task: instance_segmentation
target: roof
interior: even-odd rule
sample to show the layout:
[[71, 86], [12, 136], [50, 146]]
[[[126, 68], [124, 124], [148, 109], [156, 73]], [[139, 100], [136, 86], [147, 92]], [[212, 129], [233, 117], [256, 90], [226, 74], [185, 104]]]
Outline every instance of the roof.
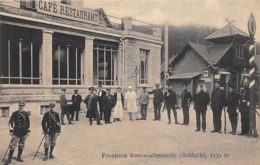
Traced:
[[230, 23], [228, 24], [224, 27], [222, 29], [218, 30], [215, 32], [211, 34], [204, 39], [208, 40], [212, 40], [213, 39], [226, 37], [231, 36], [236, 36], [236, 35], [248, 38], [250, 38], [248, 34], [237, 28], [233, 25]]
[[196, 72], [194, 73], [185, 73], [175, 74], [169, 77], [169, 79], [190, 79], [197, 76], [201, 74], [201, 72]]

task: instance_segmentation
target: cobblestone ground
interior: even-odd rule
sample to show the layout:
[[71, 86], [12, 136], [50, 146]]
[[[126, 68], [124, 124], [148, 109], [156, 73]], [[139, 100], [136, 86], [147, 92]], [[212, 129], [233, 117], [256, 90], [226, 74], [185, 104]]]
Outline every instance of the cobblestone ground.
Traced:
[[[99, 126], [95, 123], [90, 127], [84, 113], [80, 114], [80, 121], [74, 122], [76, 124], [62, 126], [62, 132], [57, 141], [57, 145], [54, 151], [55, 159], [50, 159], [45, 162], [41, 161], [44, 155], [43, 147], [41, 147], [37, 156], [33, 161], [33, 157], [43, 136], [41, 129], [41, 116], [31, 116], [32, 130], [31, 134], [27, 140], [23, 155], [24, 162], [20, 163], [13, 159], [11, 165], [38, 165], [42, 164], [49, 165], [57, 164], [62, 165], [77, 165], [81, 164], [98, 165], [103, 165], [113, 164], [117, 165], [147, 164], [151, 165], [156, 164], [170, 165], [175, 164], [195, 164], [202, 165], [217, 164], [238, 165], [243, 164], [256, 165], [260, 165], [260, 145], [259, 138], [248, 138], [241, 136], [221, 133], [211, 133], [212, 127], [212, 114], [210, 108], [207, 112], [207, 132], [195, 132], [195, 112], [191, 108], [190, 113], [190, 125], [186, 126], [173, 124], [167, 125], [167, 112], [162, 112], [162, 121], [153, 121], [153, 111], [148, 111], [148, 119], [145, 121], [129, 121], [128, 116], [125, 111], [123, 121], [111, 124]], [[10, 138], [7, 125], [8, 119], [0, 118], [0, 158], [3, 159]], [[182, 123], [182, 111], [178, 110], [178, 119]], [[259, 119], [257, 116], [257, 128], [259, 134], [260, 132]], [[227, 131], [230, 131], [230, 123], [227, 117]], [[240, 132], [240, 121], [238, 127], [238, 132]], [[155, 154], [161, 154], [160, 157], [156, 157]], [[17, 154], [17, 149], [14, 154], [15, 158]], [[166, 155], [167, 153], [169, 157], [162, 157]]]

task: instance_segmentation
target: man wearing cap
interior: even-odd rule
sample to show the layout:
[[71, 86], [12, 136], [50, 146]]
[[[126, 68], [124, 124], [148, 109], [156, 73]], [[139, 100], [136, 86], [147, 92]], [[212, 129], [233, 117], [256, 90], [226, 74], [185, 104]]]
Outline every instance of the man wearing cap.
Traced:
[[18, 155], [16, 160], [20, 162], [24, 162], [23, 161], [21, 157], [25, 144], [26, 138], [29, 136], [30, 132], [30, 121], [28, 113], [24, 111], [25, 103], [26, 102], [20, 101], [19, 104], [19, 108], [17, 111], [13, 112], [9, 121], [10, 133], [11, 135], [12, 133], [12, 139], [9, 148], [9, 153], [7, 161], [4, 163], [7, 165], [10, 163], [15, 149], [18, 142]]
[[53, 153], [52, 155], [55, 146], [56, 144], [57, 136], [60, 134], [61, 130], [60, 122], [60, 118], [58, 113], [54, 111], [55, 103], [50, 103], [50, 111], [46, 112], [43, 117], [42, 122], [42, 129], [45, 136], [45, 141], [44, 145], [45, 151], [45, 155], [43, 159], [43, 161], [49, 160], [48, 159], [48, 155], [49, 145], [50, 147], [50, 151], [49, 158], [54, 158]]
[[236, 93], [235, 88], [234, 86], [230, 85], [229, 88], [229, 94], [226, 101], [225, 107], [227, 107], [227, 111], [229, 115], [229, 119], [231, 123], [231, 125], [232, 131], [228, 133], [233, 133], [231, 134], [236, 135], [237, 123], [237, 119], [238, 115], [237, 111], [239, 104], [239, 94]]
[[148, 94], [154, 94], [153, 102], [154, 106], [154, 120], [156, 120], [160, 121], [161, 117], [160, 111], [162, 103], [163, 103], [163, 96], [164, 98], [163, 91], [159, 88], [159, 84], [155, 84], [156, 89], [152, 90], [154, 91], [148, 92]]
[[113, 122], [110, 122], [112, 108], [114, 107], [114, 97], [110, 94], [110, 90], [109, 88], [105, 90], [107, 91], [105, 96], [103, 96], [102, 105], [104, 106], [102, 107], [104, 112], [104, 116], [105, 124], [110, 124]]
[[74, 119], [74, 115], [76, 111], [76, 121], [79, 121], [79, 119], [78, 115], [80, 110], [80, 106], [82, 99], [81, 95], [77, 93], [79, 92], [78, 91], [76, 88], [74, 91], [74, 95], [72, 95], [71, 101], [72, 99], [72, 104], [73, 110], [71, 116], [71, 121], [75, 120]]
[[119, 119], [123, 117], [124, 101], [124, 97], [121, 91], [121, 87], [119, 87], [118, 86], [117, 91], [118, 92], [114, 93], [114, 111], [113, 116], [114, 114], [114, 120], [113, 120], [114, 122], [118, 121], [122, 121]]
[[211, 99], [211, 106], [213, 114], [213, 122], [214, 130], [210, 132], [212, 132], [212, 133], [216, 132], [221, 133], [221, 119], [223, 106], [225, 105], [225, 93], [224, 91], [220, 89], [220, 83], [221, 82], [217, 81], [215, 83], [215, 88], [212, 92]]
[[102, 100], [103, 102], [103, 98], [106, 94], [106, 91], [102, 89], [102, 85], [99, 85], [98, 87], [97, 96], [98, 94], [98, 99], [100, 110], [100, 120], [104, 119], [104, 110], [100, 107], [103, 107], [102, 103], [103, 104]]
[[189, 112], [190, 102], [192, 101], [192, 97], [191, 93], [187, 90], [187, 84], [185, 83], [183, 83], [183, 87], [184, 89], [181, 95], [181, 105], [183, 113], [183, 121], [182, 125], [184, 125], [188, 126], [189, 124]]
[[90, 87], [89, 89], [89, 93], [86, 97], [84, 101], [84, 102], [86, 105], [88, 111], [87, 114], [89, 114], [89, 118], [90, 126], [92, 126], [92, 118], [95, 117], [96, 117], [97, 125], [103, 125], [100, 122], [98, 110], [98, 99], [96, 95], [94, 93], [94, 89], [95, 91], [94, 87]]
[[176, 106], [177, 104], [177, 100], [176, 93], [173, 91], [171, 86], [169, 86], [166, 90], [166, 92], [164, 94], [165, 105], [167, 110], [168, 122], [168, 124], [171, 124], [171, 110], [172, 110], [174, 114], [175, 124], [179, 124], [177, 117], [177, 113], [175, 105]]
[[146, 91], [146, 87], [141, 88], [143, 89], [143, 90], [139, 97], [139, 102], [141, 110], [141, 120], [146, 120], [147, 114], [147, 108], [149, 105], [149, 95]]
[[[201, 130], [201, 125], [202, 123], [202, 128], [203, 132], [206, 132], [206, 114], [207, 106], [210, 101], [210, 97], [203, 80], [199, 80], [199, 84], [197, 88], [193, 98], [194, 98], [194, 109], [196, 112], [196, 125], [197, 129], [195, 131], [197, 132]], [[202, 118], [202, 122], [201, 124], [201, 120]]]
[[62, 89], [61, 92], [61, 96], [60, 94], [59, 99], [61, 110], [61, 119], [62, 125], [66, 125], [64, 122], [64, 115], [68, 116], [67, 117], [68, 123], [70, 124], [74, 124], [70, 121], [70, 117], [69, 117], [70, 115], [68, 109], [68, 107], [66, 97], [65, 95], [66, 89]]

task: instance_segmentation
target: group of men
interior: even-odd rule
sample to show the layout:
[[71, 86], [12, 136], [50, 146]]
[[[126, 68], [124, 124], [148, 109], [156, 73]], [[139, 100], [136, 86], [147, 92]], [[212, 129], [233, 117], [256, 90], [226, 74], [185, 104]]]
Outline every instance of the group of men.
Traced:
[[[112, 108], [114, 111], [114, 122], [120, 121], [123, 116], [123, 110], [127, 110], [129, 115], [129, 120], [134, 121], [135, 119], [140, 120], [147, 120], [147, 108], [149, 105], [149, 94], [153, 94], [154, 116], [154, 121], [161, 121], [161, 107], [167, 110], [168, 124], [171, 124], [171, 110], [173, 111], [175, 124], [179, 124], [176, 111], [177, 99], [176, 95], [171, 86], [167, 87], [165, 93], [159, 86], [159, 84], [155, 84], [155, 89], [149, 92], [148, 92], [144, 86], [140, 95], [139, 96], [132, 90], [132, 86], [128, 86], [128, 90], [124, 96], [119, 86], [116, 92], [112, 95], [109, 89], [103, 90], [101, 85], [97, 90], [93, 87], [89, 87], [89, 93], [84, 100], [87, 110], [87, 116], [91, 127], [93, 119], [97, 120], [97, 125], [103, 125], [99, 120], [104, 120], [106, 124], [111, 124], [111, 116]], [[245, 135], [249, 133], [249, 107], [250, 103], [249, 98], [249, 82], [245, 78], [240, 94], [236, 93], [234, 86], [229, 86], [228, 96], [226, 96], [224, 91], [220, 87], [220, 81], [215, 81], [215, 88], [210, 96], [206, 88], [204, 81], [200, 81], [196, 91], [193, 97], [187, 89], [187, 84], [183, 83], [183, 91], [181, 95], [181, 105], [183, 113], [183, 125], [189, 126], [189, 108], [192, 101], [194, 102], [194, 109], [196, 112], [196, 132], [201, 131], [206, 132], [206, 112], [208, 104], [211, 102], [211, 106], [213, 114], [213, 123], [214, 129], [210, 132], [214, 133], [216, 132], [221, 133], [221, 119], [223, 108], [226, 107], [228, 112], [232, 130], [230, 133], [236, 135], [238, 117], [238, 113], [240, 110], [241, 118], [241, 133], [238, 135]], [[74, 90], [74, 94], [71, 99], [73, 104], [68, 106], [65, 94], [66, 89], [62, 89], [59, 99], [61, 110], [61, 119], [58, 113], [54, 111], [55, 103], [50, 103], [50, 110], [44, 114], [42, 121], [42, 128], [45, 140], [44, 147], [45, 157], [44, 155], [43, 161], [54, 158], [53, 153], [57, 138], [61, 131], [61, 125], [65, 125], [64, 120], [64, 115], [67, 115], [68, 123], [73, 124], [71, 121], [74, 119], [74, 114], [76, 111], [76, 121], [79, 120], [80, 105], [82, 101], [82, 97], [78, 94], [78, 90]], [[26, 102], [20, 101], [18, 110], [12, 113], [12, 115], [9, 121], [10, 133], [12, 137], [9, 147], [9, 153], [5, 165], [10, 164], [15, 149], [18, 143], [18, 155], [16, 160], [22, 162], [24, 161], [21, 157], [26, 139], [30, 134], [30, 121], [28, 113], [24, 111], [25, 103]], [[137, 114], [139, 106], [140, 108], [141, 118], [139, 118]]]

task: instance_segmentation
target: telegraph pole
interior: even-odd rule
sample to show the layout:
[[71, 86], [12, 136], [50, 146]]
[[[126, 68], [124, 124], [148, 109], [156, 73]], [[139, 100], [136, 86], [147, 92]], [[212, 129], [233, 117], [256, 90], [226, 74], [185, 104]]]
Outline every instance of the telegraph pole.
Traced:
[[164, 87], [165, 89], [167, 84], [166, 80], [167, 82], [166, 76], [167, 71], [168, 73], [168, 67], [169, 63], [168, 61], [169, 57], [168, 52], [168, 41], [169, 43], [168, 38], [169, 32], [168, 34], [169, 28], [167, 23], [165, 26], [165, 28], [164, 47], [164, 65], [165, 63], [164, 68]]

